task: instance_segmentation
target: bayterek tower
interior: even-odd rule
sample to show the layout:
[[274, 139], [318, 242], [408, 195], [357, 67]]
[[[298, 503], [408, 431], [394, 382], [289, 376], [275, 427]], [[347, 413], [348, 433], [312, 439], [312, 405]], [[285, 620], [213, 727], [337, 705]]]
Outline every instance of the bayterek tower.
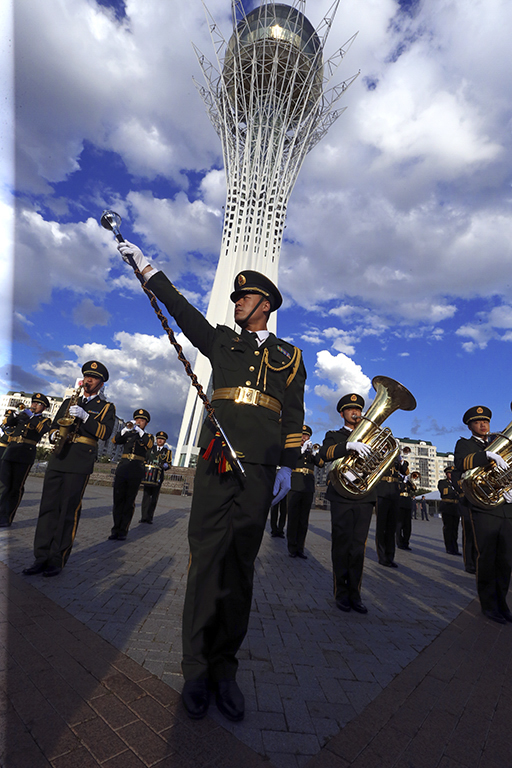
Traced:
[[[267, 1], [246, 15], [241, 0], [232, 0], [233, 33], [227, 43], [207, 10], [208, 21], [216, 59], [214, 64], [196, 49], [206, 85], [197, 85], [213, 125], [221, 140], [227, 183], [227, 192], [221, 250], [207, 315], [209, 323], [234, 327], [233, 306], [229, 298], [235, 275], [243, 269], [252, 269], [264, 273], [277, 285], [280, 252], [289, 198], [306, 155], [321, 139], [344, 109], [336, 107], [337, 102], [358, 75], [331, 87], [331, 81], [355, 37], [350, 38], [327, 62], [323, 58], [324, 46], [340, 1], [333, 3], [316, 30], [304, 15], [305, 0], [296, 0], [290, 5]], [[204, 415], [203, 405], [191, 386], [186, 404], [179, 436], [176, 455], [180, 466], [193, 464], [197, 455], [196, 441]], [[199, 353], [194, 367], [197, 376], [206, 392], [211, 374], [210, 362]], [[271, 314], [271, 329], [275, 331], [275, 315]]]

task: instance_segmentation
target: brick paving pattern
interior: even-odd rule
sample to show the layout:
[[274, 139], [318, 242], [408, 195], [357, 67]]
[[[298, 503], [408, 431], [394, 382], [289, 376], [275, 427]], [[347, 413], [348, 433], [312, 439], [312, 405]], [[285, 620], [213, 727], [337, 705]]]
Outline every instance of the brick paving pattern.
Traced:
[[482, 619], [475, 597], [474, 578], [465, 573], [460, 559], [444, 554], [440, 520], [414, 521], [412, 552], [397, 551], [398, 570], [385, 569], [377, 565], [371, 528], [363, 585], [363, 599], [370, 611], [367, 616], [337, 611], [331, 596], [329, 514], [323, 511], [313, 511], [307, 541], [308, 561], [288, 558], [285, 541], [265, 536], [257, 563], [253, 609], [248, 636], [241, 650], [239, 680], [246, 697], [247, 713], [242, 724], [229, 724], [212, 705], [204, 722], [189, 721], [179, 703], [181, 642], [180, 621], [188, 556], [186, 532], [190, 499], [162, 494], [153, 526], [137, 525], [139, 508], [126, 543], [107, 541], [111, 525], [111, 488], [89, 486], [74, 551], [63, 573], [55, 579], [20, 576], [21, 570], [32, 562], [32, 542], [42, 480], [30, 477], [23, 502], [11, 529], [0, 533], [4, 681], [2, 715], [5, 722], [1, 764], [5, 768], [87, 768], [91, 766], [231, 767], [322, 768], [354, 766], [363, 768], [508, 768], [512, 763], [510, 730], [512, 626], [502, 627]]

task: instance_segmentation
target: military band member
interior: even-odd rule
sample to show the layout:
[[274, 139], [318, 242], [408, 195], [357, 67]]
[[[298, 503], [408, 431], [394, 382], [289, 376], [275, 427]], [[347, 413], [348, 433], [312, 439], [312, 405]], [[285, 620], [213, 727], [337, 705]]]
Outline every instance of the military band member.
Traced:
[[79, 523], [83, 496], [97, 456], [99, 440], [108, 440], [113, 429], [115, 420], [115, 406], [100, 397], [100, 392], [109, 377], [107, 368], [100, 361], [92, 360], [82, 365], [83, 383], [83, 394], [74, 405], [69, 397], [64, 400], [52, 423], [50, 434], [50, 441], [58, 441], [59, 423], [68, 413], [74, 420], [68, 439], [62, 440], [59, 451], [51, 454], [45, 475], [34, 541], [34, 564], [22, 572], [27, 575], [40, 574], [50, 577], [60, 574], [70, 555]]
[[164, 444], [168, 437], [167, 432], [160, 431], [155, 434], [156, 444], [147, 452], [145, 460], [146, 464], [157, 466], [160, 470], [158, 484], [144, 484], [143, 495], [141, 509], [141, 523], [145, 523], [152, 524], [154, 515], [164, 478], [164, 472], [168, 470], [172, 463], [172, 451]]
[[400, 492], [402, 476], [408, 473], [408, 467], [407, 462], [403, 462], [398, 456], [395, 461], [383, 475], [377, 485], [376, 524], [375, 538], [377, 555], [379, 564], [388, 567], [397, 568], [399, 564], [395, 563], [395, 538], [400, 506]]
[[23, 496], [25, 482], [36, 456], [36, 446], [43, 436], [50, 430], [51, 422], [49, 418], [42, 415], [44, 410], [50, 406], [50, 401], [44, 394], [34, 393], [30, 407], [23, 410], [17, 414], [12, 412], [5, 418], [5, 426], [10, 432], [8, 439], [8, 445], [3, 455], [0, 465], [0, 527], [9, 527], [12, 523], [17, 510]]
[[[361, 599], [361, 587], [366, 543], [376, 496], [374, 490], [357, 498], [344, 497], [329, 481], [325, 497], [330, 501], [331, 513], [331, 550], [334, 586], [334, 597], [338, 608], [345, 612], [352, 610], [365, 615], [368, 611]], [[342, 397], [336, 407], [344, 423], [342, 429], [327, 432], [318, 455], [327, 463], [355, 452], [364, 458], [371, 450], [365, 443], [350, 440], [351, 434], [361, 419], [361, 414], [365, 404], [363, 397], [353, 392]]]
[[153, 446], [153, 436], [144, 430], [151, 419], [149, 412], [142, 408], [134, 410], [133, 416], [134, 422], [122, 428], [114, 437], [112, 442], [117, 445], [124, 445], [123, 453], [115, 472], [113, 492], [114, 497], [113, 512], [113, 526], [108, 540], [125, 541], [134, 512], [137, 493], [145, 473], [146, 454]]
[[12, 414], [17, 413], [12, 409], [7, 409], [5, 412], [3, 421], [0, 427], [0, 462], [2, 459], [4, 453], [8, 446], [9, 436], [14, 432], [14, 427], [8, 427], [6, 422], [8, 417]]
[[290, 557], [307, 559], [304, 548], [309, 522], [309, 517], [315, 491], [315, 483], [314, 466], [324, 466], [324, 461], [320, 456], [313, 454], [311, 441], [312, 429], [304, 424], [302, 432], [302, 439], [301, 454], [296, 467], [292, 472], [291, 483], [291, 489], [286, 497], [288, 514], [287, 537], [287, 544]]
[[444, 469], [446, 478], [438, 481], [438, 489], [441, 498], [440, 505], [440, 511], [443, 522], [443, 535], [446, 552], [452, 555], [460, 555], [458, 547], [459, 509], [459, 494], [457, 489], [452, 483], [452, 476], [453, 466], [449, 466]]
[[[504, 492], [505, 502], [497, 506], [486, 508], [476, 505], [465, 496], [463, 503], [468, 509], [474, 533], [477, 552], [477, 589], [483, 614], [488, 618], [502, 624], [512, 621], [512, 614], [507, 604], [507, 595], [510, 583], [512, 564], [512, 492]], [[490, 420], [492, 416], [490, 409], [484, 406], [475, 406], [466, 411], [462, 419], [471, 432], [471, 438], [460, 438], [455, 446], [454, 457], [455, 469], [452, 474], [457, 482], [465, 471], [478, 467], [491, 466], [491, 460], [501, 470], [508, 469], [508, 464], [500, 455], [486, 449], [490, 442]]]
[[215, 428], [209, 419], [205, 419], [199, 441], [201, 453], [197, 466], [189, 527], [190, 560], [183, 618], [183, 655], [182, 668], [185, 680], [181, 699], [190, 718], [204, 718], [209, 704], [209, 685], [215, 686], [217, 707], [229, 720], [238, 721], [244, 717], [244, 697], [235, 680], [238, 665], [237, 653], [247, 631], [253, 588], [254, 564], [261, 542], [271, 502], [276, 503], [289, 491], [291, 472], [299, 458], [302, 432], [305, 373], [300, 350], [267, 331], [268, 316], [282, 304], [282, 298], [276, 286], [264, 275], [247, 269], [237, 275], [231, 299], [234, 303], [234, 319], [241, 332], [222, 325], [214, 327], [181, 295], [163, 273], [152, 268], [138, 248], [128, 243], [117, 246], [123, 255], [132, 254], [150, 289], [164, 304], [186, 336], [211, 361], [213, 381], [212, 401], [218, 420], [241, 460], [246, 474], [244, 483], [233, 471], [218, 472], [226, 467], [214, 461], [216, 442]]
[[[399, 485], [398, 518], [396, 537], [396, 547], [403, 550], [411, 550], [410, 541], [412, 530], [412, 523], [413, 501], [416, 490], [415, 486], [406, 475], [402, 475]], [[404, 461], [402, 467], [408, 466], [408, 462]]]
[[277, 504], [271, 506], [270, 515], [271, 537], [285, 538], [284, 528], [285, 528], [287, 516], [287, 495]]

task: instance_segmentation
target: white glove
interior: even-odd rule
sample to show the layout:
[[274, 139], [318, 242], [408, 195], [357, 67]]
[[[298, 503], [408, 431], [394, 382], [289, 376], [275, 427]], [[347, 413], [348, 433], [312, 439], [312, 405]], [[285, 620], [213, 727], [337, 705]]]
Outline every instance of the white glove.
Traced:
[[125, 426], [121, 431], [121, 435], [125, 435], [124, 434], [133, 430], [133, 426], [131, 427], [129, 427]]
[[72, 417], [81, 419], [84, 422], [86, 422], [90, 415], [81, 407], [77, 405], [70, 406], [69, 412]]
[[30, 408], [27, 408], [23, 410], [23, 413], [26, 414], [29, 418], [30, 419], [34, 415]]
[[125, 241], [119, 244], [118, 249], [121, 254], [123, 259], [126, 263], [130, 263], [128, 257], [131, 256], [135, 262], [138, 269], [142, 272], [144, 268], [150, 264], [150, 263], [143, 254], [139, 247], [125, 240]]
[[163, 467], [164, 470], [168, 470], [169, 468], [169, 464], [166, 462], [164, 462]]
[[139, 435], [142, 438], [145, 433], [143, 429], [141, 429], [137, 424], [136, 426], [135, 424], [134, 429]]
[[288, 467], [281, 467], [277, 470], [273, 490], [273, 498], [271, 504], [273, 506], [275, 505], [285, 497], [291, 488], [291, 476], [292, 470]]
[[505, 491], [503, 492], [503, 496], [506, 503], [512, 503], [512, 488], [511, 490]]
[[498, 454], [490, 451], [486, 451], [486, 455], [488, 459], [493, 460], [498, 468], [502, 470], [507, 470], [509, 466], [507, 462]]
[[308, 439], [301, 447], [301, 452], [302, 454], [308, 451], [311, 451], [313, 445], [310, 439]]
[[367, 444], [360, 442], [347, 442], [346, 445], [347, 450], [351, 450], [356, 452], [360, 456], [365, 457], [371, 454], [371, 448]]

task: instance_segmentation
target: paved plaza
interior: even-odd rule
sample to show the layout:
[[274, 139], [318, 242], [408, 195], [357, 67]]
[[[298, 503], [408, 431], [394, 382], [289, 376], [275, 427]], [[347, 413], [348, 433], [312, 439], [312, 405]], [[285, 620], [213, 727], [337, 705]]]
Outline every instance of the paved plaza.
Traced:
[[4, 661], [6, 702], [2, 709], [7, 728], [2, 755], [4, 768], [87, 768], [99, 765], [115, 768], [158, 767], [277, 768], [364, 768], [509, 768], [512, 764], [512, 744], [510, 740], [512, 626], [499, 626], [482, 618], [475, 597], [475, 579], [464, 571], [461, 559], [444, 553], [441, 520], [413, 521], [412, 552], [397, 551], [398, 570], [383, 568], [376, 563], [373, 523], [368, 543], [362, 593], [369, 615], [340, 612], [333, 603], [330, 561], [330, 520], [328, 511], [312, 511], [306, 544], [307, 560], [289, 558], [284, 540], [265, 535], [256, 566], [254, 597], [249, 632], [240, 653], [239, 683], [246, 696], [246, 720], [233, 725], [219, 714], [213, 701], [207, 718], [199, 723], [188, 720], [180, 707], [181, 616], [188, 558], [186, 531], [191, 498], [161, 494], [153, 526], [139, 524], [140, 496], [127, 542], [110, 541], [112, 489], [89, 485], [72, 556], [60, 577], [21, 576], [22, 569], [33, 562], [32, 545], [42, 479], [30, 478], [13, 527], [0, 533]]

